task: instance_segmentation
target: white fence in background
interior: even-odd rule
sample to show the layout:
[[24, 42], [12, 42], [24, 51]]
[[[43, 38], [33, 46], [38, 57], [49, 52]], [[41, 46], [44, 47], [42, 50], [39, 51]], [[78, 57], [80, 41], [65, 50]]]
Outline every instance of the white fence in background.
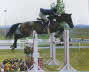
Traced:
[[[73, 46], [75, 45], [71, 46], [69, 47], [71, 48], [89, 48], [89, 46], [85, 45], [84, 46], [82, 45], [81, 47], [81, 44], [89, 44], [89, 41], [73, 41], [69, 43], [72, 44], [76, 44], [77, 42], [77, 45]], [[10, 45], [12, 45], [14, 40], [0, 40], [0, 49], [10, 49]], [[50, 43], [48, 39], [44, 39], [43, 41], [43, 39], [39, 39], [38, 43], [39, 42], [38, 44], [41, 45], [49, 45], [49, 43]], [[22, 49], [21, 43], [22, 45], [23, 40], [18, 40], [17, 49], [21, 49], [20, 48]], [[56, 48], [64, 48], [64, 46], [56, 46]], [[38, 47], [41, 48], [50, 48], [48, 47]], [[31, 42], [32, 40], [33, 39], [28, 40]], [[63, 44], [63, 42], [60, 42], [60, 44]]]

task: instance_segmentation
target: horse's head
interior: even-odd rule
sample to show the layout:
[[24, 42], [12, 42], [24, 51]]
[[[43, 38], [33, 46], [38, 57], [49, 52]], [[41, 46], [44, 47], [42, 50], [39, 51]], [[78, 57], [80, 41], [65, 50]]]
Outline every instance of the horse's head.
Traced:
[[74, 27], [71, 16], [71, 14], [69, 14], [63, 13], [65, 14], [57, 15], [55, 16], [56, 20], [60, 23], [60, 22], [64, 22], [68, 23], [69, 27], [72, 28]]
[[69, 27], [72, 28], [74, 27], [71, 16], [73, 14], [69, 14], [63, 13], [65, 14], [61, 14], [61, 16], [66, 23], [68, 23]]

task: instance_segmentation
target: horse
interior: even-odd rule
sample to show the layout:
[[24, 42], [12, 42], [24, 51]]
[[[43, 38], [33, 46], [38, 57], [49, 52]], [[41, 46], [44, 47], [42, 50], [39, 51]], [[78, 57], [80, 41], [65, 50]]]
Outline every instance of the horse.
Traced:
[[12, 25], [6, 35], [6, 38], [12, 38], [14, 35], [14, 42], [12, 46], [11, 44], [11, 48], [13, 49], [17, 48], [17, 40], [21, 38], [25, 38], [26, 37], [31, 36], [31, 35], [34, 29], [37, 33], [38, 34], [46, 34], [50, 33], [57, 32], [57, 34], [62, 34], [64, 30], [63, 26], [62, 28], [61, 26], [61, 22], [66, 22], [69, 26], [71, 28], [75, 27], [74, 26], [71, 18], [71, 14], [68, 14], [64, 13], [64, 14], [52, 16], [49, 16], [49, 23], [47, 24], [42, 20], [32, 21], [28, 21], [21, 23], [17, 23]]

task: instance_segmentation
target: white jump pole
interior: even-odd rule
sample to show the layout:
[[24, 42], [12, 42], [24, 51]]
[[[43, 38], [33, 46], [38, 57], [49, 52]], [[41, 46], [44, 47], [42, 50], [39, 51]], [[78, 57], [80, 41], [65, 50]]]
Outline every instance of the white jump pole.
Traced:
[[33, 49], [34, 47], [33, 56], [33, 61], [34, 59], [33, 68], [32, 69], [27, 72], [43, 72], [45, 71], [41, 69], [38, 65], [39, 52], [38, 51], [38, 37], [36, 31], [33, 31]]
[[56, 58], [56, 47], [55, 44], [56, 46], [55, 41], [56, 40], [54, 36], [55, 36], [55, 33], [52, 33], [50, 36], [50, 58], [47, 62], [48, 65], [59, 65], [59, 62]]
[[74, 69], [70, 64], [69, 51], [69, 27], [66, 26], [64, 32], [64, 63], [65, 67], [64, 65], [63, 69], [62, 69], [58, 72], [76, 72], [78, 71]]

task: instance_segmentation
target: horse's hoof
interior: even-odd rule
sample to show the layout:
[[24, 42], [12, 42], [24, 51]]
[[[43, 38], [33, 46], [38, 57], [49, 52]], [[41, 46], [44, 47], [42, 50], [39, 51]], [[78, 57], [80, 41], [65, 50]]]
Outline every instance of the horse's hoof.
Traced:
[[15, 46], [14, 48], [12, 44], [10, 47], [13, 51], [15, 48]]

